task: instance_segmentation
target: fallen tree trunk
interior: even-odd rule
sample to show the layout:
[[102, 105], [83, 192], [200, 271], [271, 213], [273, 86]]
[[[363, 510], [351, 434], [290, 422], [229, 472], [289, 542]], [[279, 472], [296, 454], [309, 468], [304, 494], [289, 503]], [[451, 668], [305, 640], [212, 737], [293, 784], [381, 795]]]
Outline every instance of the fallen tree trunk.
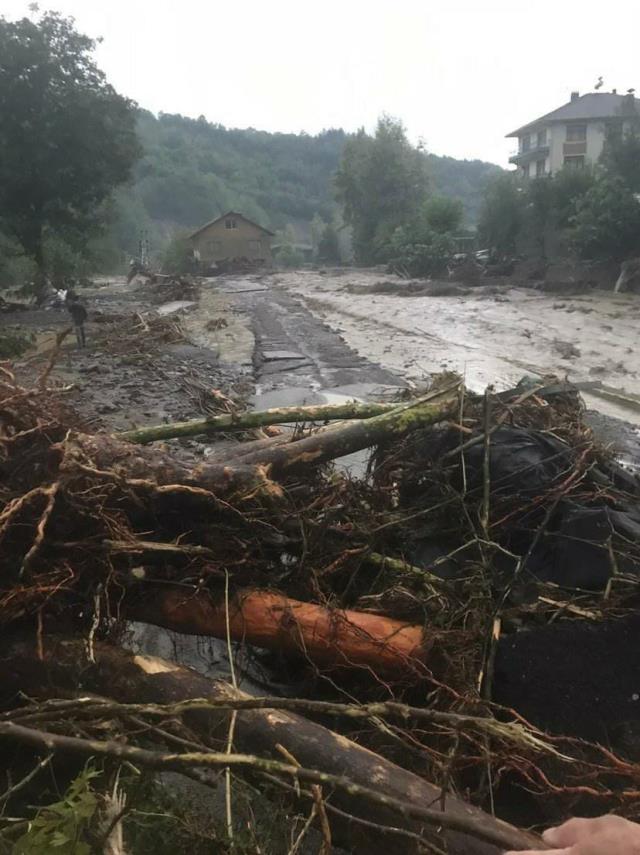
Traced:
[[353, 401], [344, 404], [273, 408], [263, 411], [253, 411], [234, 414], [226, 414], [181, 422], [176, 422], [131, 430], [115, 434], [117, 439], [129, 442], [144, 444], [154, 441], [240, 430], [248, 430], [273, 425], [300, 422], [324, 422], [334, 420], [351, 420], [368, 419], [397, 409], [398, 403], [360, 403]]
[[[450, 855], [498, 855], [503, 848], [526, 849], [541, 841], [449, 795], [443, 801], [441, 789], [332, 731], [295, 714], [277, 709], [237, 710], [234, 743], [236, 750], [282, 761], [282, 748], [303, 768], [340, 776], [343, 783], [335, 788], [326, 804], [341, 811], [342, 815], [330, 814], [334, 840], [355, 853], [416, 853], [423, 850], [415, 840], [381, 829], [384, 824], [420, 835], [434, 824], [417, 818], [443, 806], [442, 827], [438, 829], [438, 840]], [[89, 659], [85, 642], [48, 639], [41, 650], [33, 641], [5, 645], [0, 658], [1, 690], [5, 707], [21, 692], [32, 698], [56, 697], [69, 692], [92, 692], [126, 703], [170, 703], [191, 698], [232, 699], [247, 697], [224, 682], [213, 682], [194, 671], [154, 657], [134, 654], [97, 642]], [[185, 713], [185, 720], [193, 730], [205, 736], [207, 744], [220, 749], [226, 745], [230, 711], [218, 709]], [[372, 788], [386, 797], [387, 803], [370, 800]], [[13, 737], [24, 736], [24, 741], [39, 742], [32, 735], [13, 732]], [[4, 736], [11, 738], [11, 727], [4, 727]], [[42, 740], [43, 748], [50, 752], [52, 745]], [[455, 828], [447, 827], [448, 817]]]
[[299, 440], [260, 447], [227, 465], [223, 461], [205, 462], [191, 468], [159, 449], [142, 446], [104, 435], [75, 434], [57, 446], [57, 464], [64, 470], [81, 469], [94, 475], [101, 472], [111, 478], [134, 479], [142, 483], [164, 485], [179, 484], [225, 493], [277, 490], [269, 480], [282, 478], [308, 466], [317, 465], [403, 435], [412, 430], [439, 422], [453, 415], [457, 402], [450, 396], [442, 401], [430, 401], [394, 408], [391, 412], [320, 432]]
[[427, 401], [396, 408], [390, 412], [365, 420], [348, 423], [340, 427], [325, 430], [286, 445], [279, 445], [271, 449], [262, 449], [242, 457], [243, 465], [258, 464], [268, 465], [272, 476], [276, 478], [292, 473], [310, 465], [317, 465], [402, 436], [413, 430], [437, 423], [453, 416], [458, 406], [457, 396], [448, 395], [442, 400]]
[[241, 461], [227, 465], [223, 462], [202, 463], [192, 467], [159, 449], [121, 441], [111, 436], [99, 434], [74, 434], [54, 448], [54, 461], [62, 473], [72, 474], [85, 473], [91, 476], [102, 476], [112, 480], [120, 480], [132, 482], [142, 490], [175, 485], [202, 489], [218, 494], [250, 493], [260, 491], [279, 495], [279, 490], [269, 478], [266, 469], [258, 463], [252, 462], [246, 465]]
[[[433, 631], [426, 635], [422, 627], [376, 614], [328, 608], [291, 599], [279, 593], [260, 590], [249, 590], [238, 593], [229, 604], [229, 632], [232, 639], [265, 648], [303, 656], [315, 664], [335, 668], [366, 668], [376, 676], [399, 680], [424, 679], [430, 674], [426, 664], [429, 652], [438, 639], [438, 633]], [[127, 617], [183, 633], [224, 639], [227, 635], [227, 618], [224, 602], [215, 602], [207, 592], [186, 593], [184, 588], [161, 588], [155, 591], [145, 586], [141, 600], [127, 607]]]

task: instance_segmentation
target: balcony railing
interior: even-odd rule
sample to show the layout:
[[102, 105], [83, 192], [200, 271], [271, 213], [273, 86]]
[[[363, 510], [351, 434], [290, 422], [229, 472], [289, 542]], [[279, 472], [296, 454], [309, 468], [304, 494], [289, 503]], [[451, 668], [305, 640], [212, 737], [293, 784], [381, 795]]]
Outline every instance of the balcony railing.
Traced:
[[563, 154], [566, 156], [574, 156], [585, 155], [587, 152], [587, 143], [584, 141], [575, 141], [565, 142], [563, 145]]
[[509, 163], [518, 163], [526, 160], [530, 160], [542, 155], [546, 156], [549, 152], [549, 143], [531, 145], [528, 149], [520, 149], [513, 153], [509, 158]]

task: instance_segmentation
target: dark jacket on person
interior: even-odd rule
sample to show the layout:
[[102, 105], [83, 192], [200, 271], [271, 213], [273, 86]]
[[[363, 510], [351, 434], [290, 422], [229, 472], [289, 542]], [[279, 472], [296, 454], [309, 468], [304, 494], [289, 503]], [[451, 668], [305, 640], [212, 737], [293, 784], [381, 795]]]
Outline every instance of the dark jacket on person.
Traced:
[[83, 325], [87, 318], [87, 312], [85, 308], [80, 302], [73, 301], [68, 304], [67, 308], [73, 320], [74, 325], [79, 326]]

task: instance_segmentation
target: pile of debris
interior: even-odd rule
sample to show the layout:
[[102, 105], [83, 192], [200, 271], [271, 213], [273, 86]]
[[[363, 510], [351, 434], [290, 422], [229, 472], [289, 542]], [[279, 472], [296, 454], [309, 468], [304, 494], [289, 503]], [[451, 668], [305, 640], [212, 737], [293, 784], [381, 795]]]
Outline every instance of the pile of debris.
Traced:
[[266, 266], [263, 259], [253, 259], [242, 256], [218, 260], [205, 272], [207, 276], [217, 276], [231, 273], [236, 274], [244, 274], [253, 273], [262, 269]]
[[198, 288], [197, 284], [191, 277], [183, 276], [176, 276], [156, 275], [152, 283], [152, 288], [155, 299], [161, 303], [179, 300], [182, 301], [194, 301], [198, 299]]
[[[618, 810], [633, 818], [640, 775], [630, 680], [640, 658], [634, 642], [640, 557], [640, 488], [592, 438], [575, 388], [554, 379], [475, 397], [449, 376], [438, 379], [429, 393], [402, 404], [355, 404], [226, 414], [115, 435], [83, 433], [54, 390], [19, 387], [7, 365], [0, 369], [0, 540], [3, 557], [0, 615], [3, 632], [1, 737], [28, 746], [48, 762], [70, 755], [99, 758], [106, 768], [172, 769], [211, 786], [222, 768], [246, 779], [293, 818], [304, 812], [301, 835], [316, 824], [326, 853], [334, 843], [352, 851], [484, 853], [535, 846], [537, 837], [516, 827], [549, 824], [574, 811]], [[187, 634], [220, 638], [248, 646], [287, 691], [260, 699], [171, 663], [126, 651], [121, 642], [128, 621], [140, 621]], [[167, 444], [175, 436], [226, 436], [198, 466], [182, 462]], [[28, 815], [43, 759], [34, 758], [28, 783], [11, 798], [11, 816]], [[366, 478], [347, 478], [332, 461], [364, 448], [372, 450]], [[227, 834], [235, 834], [227, 774]], [[268, 435], [267, 426], [295, 423], [295, 430]], [[11, 841], [12, 827], [0, 819], [0, 837]]]
[[98, 346], [113, 354], [126, 354], [132, 357], [136, 355], [149, 357], [161, 349], [163, 345], [185, 342], [185, 333], [176, 317], [140, 313], [126, 314], [113, 314], [92, 316], [91, 320], [100, 324], [95, 338]]

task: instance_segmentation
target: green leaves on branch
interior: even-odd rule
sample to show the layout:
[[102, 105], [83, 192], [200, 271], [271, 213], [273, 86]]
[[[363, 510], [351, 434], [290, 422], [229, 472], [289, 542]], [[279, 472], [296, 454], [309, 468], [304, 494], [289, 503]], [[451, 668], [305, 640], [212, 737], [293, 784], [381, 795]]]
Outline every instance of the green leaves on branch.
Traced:
[[0, 17], [0, 215], [3, 231], [18, 241], [41, 270], [44, 265], [44, 242], [47, 235], [62, 239], [76, 249], [83, 246], [92, 229], [99, 223], [102, 203], [116, 186], [126, 180], [139, 153], [132, 102], [118, 94], [95, 64], [92, 56], [96, 42], [76, 31], [72, 20], [50, 11], [34, 21], [25, 18], [13, 22]]
[[92, 781], [101, 774], [88, 766], [73, 780], [63, 799], [42, 809], [30, 823], [27, 832], [16, 841], [13, 849], [14, 855], [50, 855], [55, 852], [59, 855], [89, 855], [93, 850], [85, 835], [99, 806], [98, 796], [92, 788]]
[[602, 175], [577, 203], [577, 210], [573, 220], [573, 238], [576, 248], [584, 258], [608, 258], [620, 260], [640, 253], [640, 203], [636, 196], [620, 177]]
[[636, 124], [625, 134], [613, 135], [607, 140], [599, 163], [593, 168], [565, 168], [551, 177], [524, 180], [514, 173], [504, 173], [496, 177], [487, 185], [479, 223], [479, 233], [482, 244], [508, 255], [519, 253], [546, 256], [549, 244], [561, 247], [563, 238], [566, 251], [573, 250], [583, 258], [593, 260], [619, 260], [640, 254], [640, 204], [636, 196], [640, 191], [640, 125]]
[[396, 228], [407, 225], [416, 217], [427, 196], [428, 180], [425, 155], [422, 149], [411, 146], [402, 123], [388, 116], [379, 119], [374, 137], [361, 130], [346, 142], [342, 160], [335, 179], [337, 196], [344, 208], [345, 221], [353, 227], [353, 241], [356, 260], [362, 263], [372, 263], [387, 260], [388, 244]]
[[444, 274], [455, 250], [453, 234], [460, 228], [463, 216], [463, 206], [459, 200], [438, 196], [434, 196], [424, 202], [413, 221], [406, 226], [397, 228], [392, 235], [387, 248], [389, 266], [391, 270], [417, 277], [440, 276]]

